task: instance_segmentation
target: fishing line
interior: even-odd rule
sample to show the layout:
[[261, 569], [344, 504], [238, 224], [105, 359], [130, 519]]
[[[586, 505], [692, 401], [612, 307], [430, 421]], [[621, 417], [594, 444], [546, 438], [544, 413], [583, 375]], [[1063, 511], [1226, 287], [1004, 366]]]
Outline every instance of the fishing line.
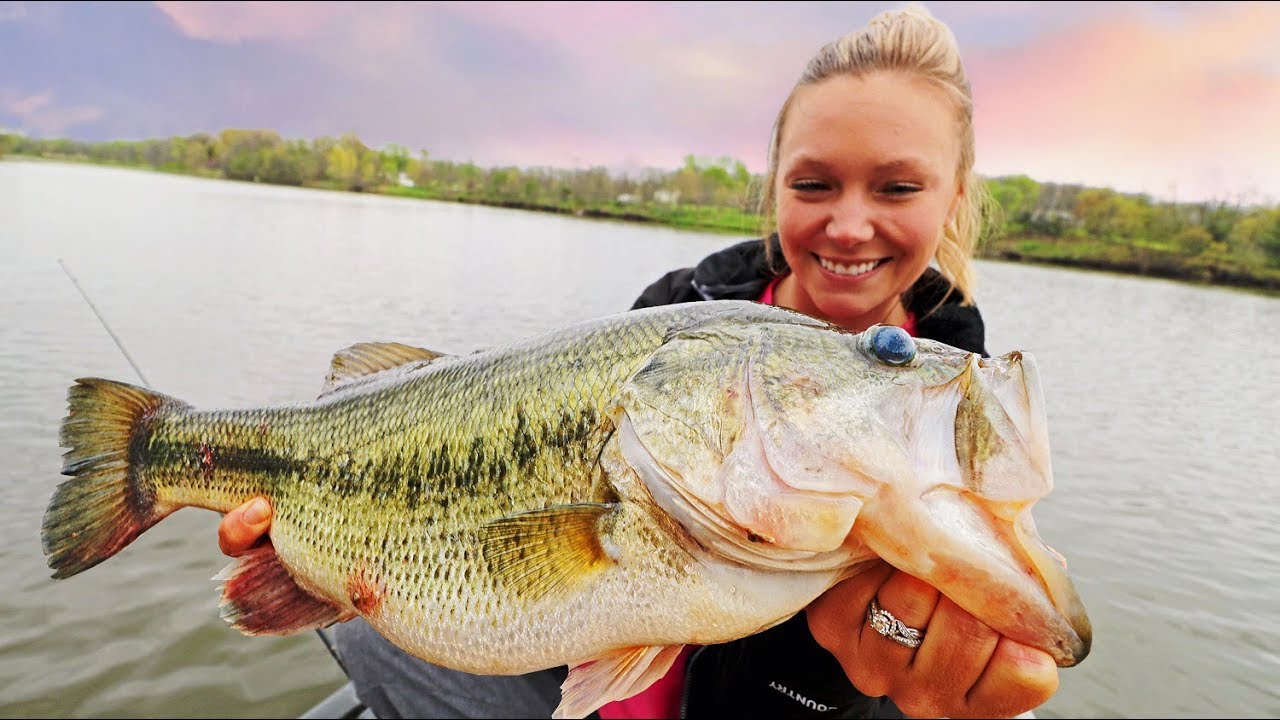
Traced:
[[[150, 383], [116, 334], [111, 328], [102, 314], [91, 300], [76, 278], [62, 259], [58, 257], [57, 261], [69, 279], [89, 306], [104, 328], [135, 372], [146, 388], [153, 389]], [[345, 665], [340, 658], [332, 641], [325, 632], [323, 628], [316, 628], [315, 631], [330, 654], [343, 672], [347, 674]]]
[[150, 384], [136, 363], [126, 349], [116, 334], [111, 328], [103, 316], [85, 292], [80, 284], [60, 257], [57, 261], [65, 273], [84, 299], [131, 366], [139, 378], [148, 389], [152, 389]]

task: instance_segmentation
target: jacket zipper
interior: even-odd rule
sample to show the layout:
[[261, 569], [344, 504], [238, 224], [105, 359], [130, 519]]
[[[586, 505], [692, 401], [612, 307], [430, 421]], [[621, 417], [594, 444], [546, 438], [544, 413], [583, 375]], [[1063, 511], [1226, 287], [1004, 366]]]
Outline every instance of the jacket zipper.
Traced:
[[692, 672], [694, 664], [698, 658], [707, 648], [707, 646], [701, 646], [691, 653], [686, 662], [684, 673], [684, 683], [682, 689], [679, 718], [686, 719], [692, 684]]

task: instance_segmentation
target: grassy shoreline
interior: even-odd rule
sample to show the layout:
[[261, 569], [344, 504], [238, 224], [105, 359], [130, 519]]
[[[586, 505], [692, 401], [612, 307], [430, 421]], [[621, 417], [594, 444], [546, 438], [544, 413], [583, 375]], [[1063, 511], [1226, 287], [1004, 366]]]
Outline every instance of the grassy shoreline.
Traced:
[[[1088, 238], [1067, 239], [1032, 235], [1006, 235], [985, 240], [978, 248], [978, 259], [1063, 267], [1172, 280], [1193, 284], [1243, 289], [1280, 297], [1280, 269], [1263, 268], [1254, 273], [1234, 272], [1213, 266], [1197, 265], [1174, 252]], [[661, 204], [649, 202], [565, 203], [531, 202], [394, 184], [384, 184], [357, 192], [407, 198], [462, 203], [652, 225], [746, 237], [760, 236], [760, 216], [736, 208], [683, 204]], [[194, 172], [184, 168], [161, 167], [77, 158], [56, 158], [11, 153], [0, 159], [96, 165], [220, 180], [230, 179], [215, 171]], [[302, 183], [296, 187], [346, 192], [354, 192], [333, 181], [314, 180]]]

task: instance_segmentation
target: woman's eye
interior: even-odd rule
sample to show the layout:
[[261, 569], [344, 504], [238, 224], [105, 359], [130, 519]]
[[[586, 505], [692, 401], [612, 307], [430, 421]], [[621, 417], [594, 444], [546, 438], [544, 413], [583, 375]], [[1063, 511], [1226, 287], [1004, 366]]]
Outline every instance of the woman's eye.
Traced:
[[918, 192], [923, 189], [919, 185], [907, 183], [892, 183], [885, 186], [881, 191], [888, 195], [905, 196]]
[[791, 184], [792, 189], [801, 192], [819, 192], [829, 189], [830, 185], [822, 181], [814, 180], [799, 180]]

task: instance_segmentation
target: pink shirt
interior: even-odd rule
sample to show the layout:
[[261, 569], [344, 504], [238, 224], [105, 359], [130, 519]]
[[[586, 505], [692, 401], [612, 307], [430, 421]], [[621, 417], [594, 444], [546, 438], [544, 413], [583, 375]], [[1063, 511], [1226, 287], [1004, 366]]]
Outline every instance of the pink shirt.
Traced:
[[[774, 305], [774, 297], [775, 289], [783, 276], [773, 278], [759, 297], [758, 302], [765, 304]], [[914, 337], [916, 336], [915, 318], [914, 313], [908, 311], [906, 320], [901, 326], [908, 334]]]
[[[599, 708], [598, 713], [605, 720], [662, 719], [679, 718], [684, 680], [684, 672], [688, 658], [695, 646], [685, 646], [677, 657], [669, 671], [645, 690], [638, 694], [626, 699], [609, 703]], [[757, 302], [774, 305], [774, 291], [781, 277], [776, 277], [765, 287]], [[909, 312], [902, 328], [915, 337], [915, 315]]]
[[681, 651], [666, 674], [643, 691], [638, 694], [626, 699], [609, 703], [599, 708], [598, 713], [603, 720], [626, 719], [672, 719], [680, 717], [680, 707], [684, 682], [684, 671], [689, 655], [695, 647], [686, 645]]

